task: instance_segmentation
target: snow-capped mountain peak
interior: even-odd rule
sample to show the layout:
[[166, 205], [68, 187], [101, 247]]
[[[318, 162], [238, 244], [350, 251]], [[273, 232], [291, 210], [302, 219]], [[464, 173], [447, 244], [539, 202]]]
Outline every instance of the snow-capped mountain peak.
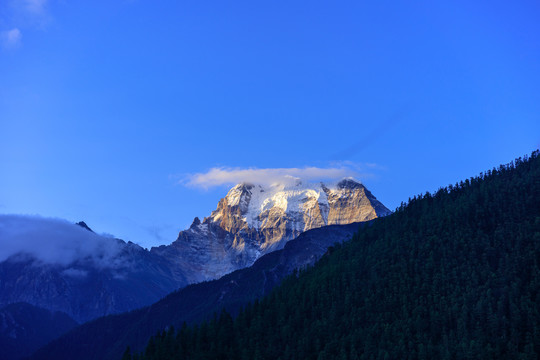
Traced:
[[190, 267], [185, 272], [194, 274], [193, 282], [216, 278], [228, 272], [250, 265], [261, 255], [282, 248], [286, 242], [296, 237], [302, 232], [327, 225], [352, 223], [370, 220], [391, 213], [361, 183], [351, 178], [347, 178], [336, 182], [314, 183], [291, 177], [290, 181], [268, 185], [248, 183], [240, 183], [231, 188], [225, 197], [220, 200], [216, 209], [201, 222], [196, 219], [188, 230], [181, 231], [177, 240], [170, 246], [152, 249], [179, 263], [181, 267]]
[[[285, 184], [280, 183], [269, 186], [265, 186], [258, 184], [242, 183], [234, 186], [220, 202], [217, 209], [204, 221], [221, 223], [228, 231], [232, 227], [226, 222], [232, 215], [239, 223], [240, 227], [246, 226], [257, 230], [264, 229], [268, 224], [268, 217], [271, 213], [285, 215], [295, 223], [294, 228], [303, 231], [313, 228], [334, 223], [342, 223], [342, 221], [329, 216], [332, 207], [338, 199], [361, 197], [367, 197], [367, 205], [369, 209], [362, 209], [358, 211], [353, 211], [346, 222], [363, 221], [369, 218], [387, 215], [389, 211], [369, 193], [361, 183], [351, 178], [347, 178], [338, 182], [330, 183], [315, 183], [303, 182], [298, 179], [293, 183]], [[311, 218], [315, 209], [320, 213], [320, 219], [314, 221], [304, 221], [303, 216], [299, 220], [299, 215], [306, 215]], [[371, 210], [370, 214], [366, 214], [366, 210]], [[373, 207], [378, 207], [374, 211]]]

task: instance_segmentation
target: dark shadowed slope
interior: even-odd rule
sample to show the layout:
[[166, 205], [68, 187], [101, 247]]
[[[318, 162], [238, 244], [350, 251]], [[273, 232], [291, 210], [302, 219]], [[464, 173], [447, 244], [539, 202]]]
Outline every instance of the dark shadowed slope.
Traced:
[[77, 328], [38, 351], [31, 359], [118, 359], [128, 345], [133, 349], [141, 348], [156, 331], [171, 325], [178, 327], [185, 321], [191, 323], [206, 319], [223, 308], [230, 312], [235, 313], [245, 304], [266, 294], [296, 268], [301, 268], [312, 264], [324, 254], [331, 245], [349, 239], [361, 224], [351, 224], [349, 225], [334, 225], [308, 231], [302, 234], [296, 239], [288, 242], [283, 249], [263, 256], [249, 268], [236, 271], [218, 280], [191, 285], [166, 297], [152, 306], [124, 314], [104, 317], [83, 325]]
[[117, 239], [107, 239], [108, 242], [117, 242], [120, 250], [116, 258], [111, 260], [112, 265], [116, 261], [119, 266], [109, 267], [97, 266], [91, 261], [82, 259], [66, 264], [47, 264], [29, 256], [14, 256], [0, 263], [0, 306], [18, 302], [24, 302], [53, 311], [64, 311], [80, 323], [112, 313], [119, 313], [153, 303], [172, 291], [188, 284], [173, 273], [170, 266], [165, 260], [134, 244], [127, 244]]
[[53, 312], [24, 303], [14, 303], [0, 309], [0, 359], [18, 359], [29, 355], [40, 347], [70, 330], [78, 324], [65, 313], [57, 312]]
[[0, 307], [14, 303], [23, 302], [52, 311], [62, 311], [80, 323], [105, 315], [124, 312], [154, 303], [170, 292], [187, 285], [187, 281], [164, 259], [132, 243], [96, 234], [83, 222], [76, 225], [60, 219], [43, 218], [37, 216], [9, 215], [1, 214], [0, 222]]

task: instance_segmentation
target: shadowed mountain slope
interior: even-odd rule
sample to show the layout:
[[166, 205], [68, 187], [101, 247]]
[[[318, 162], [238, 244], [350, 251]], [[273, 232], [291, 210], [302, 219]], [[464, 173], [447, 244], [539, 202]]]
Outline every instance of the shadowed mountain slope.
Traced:
[[5, 359], [18, 359], [29, 355], [34, 351], [78, 325], [74, 320], [70, 318], [67, 314], [59, 312], [52, 312], [24, 303], [14, 303], [0, 309], [0, 349], [1, 353], [0, 358]]
[[288, 242], [283, 249], [265, 255], [248, 268], [236, 271], [217, 280], [192, 285], [171, 294], [149, 307], [123, 314], [104, 317], [83, 325], [77, 328], [38, 351], [31, 359], [118, 359], [128, 345], [134, 349], [140, 349], [156, 331], [172, 325], [179, 327], [184, 322], [193, 323], [210, 318], [214, 312], [218, 312], [223, 308], [234, 314], [244, 305], [266, 294], [296, 268], [302, 268], [311, 265], [327, 251], [328, 247], [351, 238], [361, 224], [356, 223], [348, 225], [334, 225], [307, 231], [294, 240]]

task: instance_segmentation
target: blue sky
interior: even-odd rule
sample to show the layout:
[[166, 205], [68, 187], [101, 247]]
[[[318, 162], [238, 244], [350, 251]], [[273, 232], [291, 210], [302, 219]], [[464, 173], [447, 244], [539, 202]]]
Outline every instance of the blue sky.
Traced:
[[116, 1], [7, 0], [0, 2], [0, 214], [36, 214], [75, 221], [84, 220], [96, 230], [147, 246], [168, 243], [197, 216], [207, 216], [230, 186], [192, 186], [193, 175], [219, 169], [227, 173], [249, 169], [318, 169], [323, 175], [330, 171], [353, 172], [391, 210], [410, 197], [469, 177], [540, 148], [540, 4], [536, 1], [370, 2], [264, 1]]

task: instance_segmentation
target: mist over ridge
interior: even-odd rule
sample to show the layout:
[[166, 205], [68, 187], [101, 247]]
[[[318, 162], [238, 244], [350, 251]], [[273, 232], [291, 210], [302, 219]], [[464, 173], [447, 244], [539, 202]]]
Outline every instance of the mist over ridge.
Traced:
[[121, 251], [123, 242], [106, 235], [99, 235], [80, 226], [59, 218], [48, 218], [35, 215], [10, 215], [0, 214], [0, 262], [13, 257], [31, 257], [42, 264], [56, 264], [64, 266], [80, 260], [93, 263], [97, 268], [114, 268], [122, 265], [115, 260]]

